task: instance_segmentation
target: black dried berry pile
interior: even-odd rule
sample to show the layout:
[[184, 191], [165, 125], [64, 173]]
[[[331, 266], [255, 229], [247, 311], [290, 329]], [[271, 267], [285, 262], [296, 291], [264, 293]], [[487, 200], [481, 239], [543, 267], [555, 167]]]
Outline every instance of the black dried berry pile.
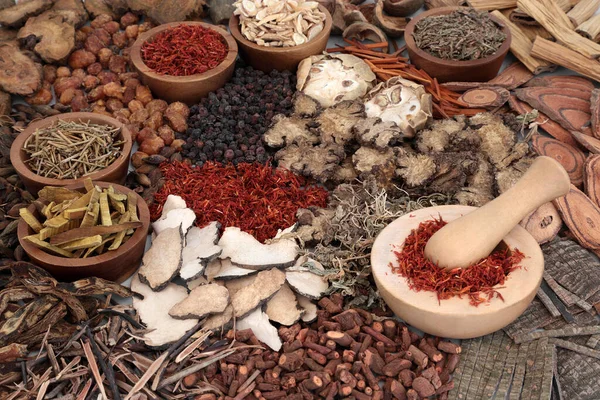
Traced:
[[263, 163], [267, 162], [270, 156], [262, 139], [263, 135], [269, 127], [273, 116], [280, 114], [290, 115], [292, 108], [292, 99], [296, 84], [296, 77], [292, 73], [273, 71], [267, 74], [249, 67], [237, 68], [231, 81], [215, 92], [211, 93], [198, 104], [191, 107], [187, 132], [180, 137], [185, 140], [182, 153], [183, 157], [191, 160], [193, 164], [201, 166], [207, 161], [216, 161], [226, 163], [258, 162]]

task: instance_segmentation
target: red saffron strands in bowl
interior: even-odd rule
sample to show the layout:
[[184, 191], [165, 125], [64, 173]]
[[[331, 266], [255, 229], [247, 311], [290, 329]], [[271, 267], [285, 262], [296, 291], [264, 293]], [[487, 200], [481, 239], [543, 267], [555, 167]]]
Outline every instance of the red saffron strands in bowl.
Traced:
[[211, 29], [198, 25], [181, 24], [161, 32], [150, 40], [144, 43], [141, 49], [142, 59], [147, 66], [159, 74], [175, 76], [187, 76], [204, 73], [218, 66], [227, 57], [228, 49], [226, 41], [219, 33]]
[[311, 207], [326, 207], [328, 194], [325, 189], [314, 186], [305, 187], [306, 183], [305, 179], [283, 169], [275, 169], [267, 165], [242, 163], [235, 166], [208, 162], [200, 168], [177, 162], [160, 165], [166, 183], [155, 195], [155, 203], [151, 208], [151, 216], [153, 221], [160, 217], [164, 203], [169, 194], [180, 195], [186, 202], [188, 207], [194, 210], [197, 217], [196, 224], [201, 227], [213, 221], [219, 221], [223, 227], [234, 226], [253, 235], [256, 239], [262, 242], [275, 236], [278, 229], [286, 229], [296, 222], [297, 209]]
[[394, 251], [398, 261], [398, 266], [392, 266], [392, 272], [407, 278], [409, 287], [416, 291], [435, 291], [439, 301], [455, 297], [469, 296], [470, 304], [474, 306], [489, 302], [494, 296], [503, 299], [496, 285], [503, 285], [509, 273], [520, 267], [519, 264], [525, 257], [523, 253], [516, 249], [511, 252], [509, 249], [495, 251], [489, 256], [478, 263], [468, 268], [458, 268], [450, 270], [439, 267], [425, 257], [424, 251], [427, 243], [434, 233], [447, 224], [441, 218], [422, 222], [417, 229], [412, 231], [407, 238], [401, 251]]

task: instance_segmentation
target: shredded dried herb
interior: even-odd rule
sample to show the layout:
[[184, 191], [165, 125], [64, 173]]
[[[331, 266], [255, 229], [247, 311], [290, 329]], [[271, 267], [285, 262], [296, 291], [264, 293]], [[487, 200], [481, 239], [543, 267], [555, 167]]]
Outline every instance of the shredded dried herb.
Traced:
[[460, 61], [475, 60], [487, 57], [493, 54], [499, 49], [506, 39], [506, 35], [490, 17], [489, 13], [470, 10], [458, 10], [449, 14], [424, 18], [416, 24], [413, 36], [417, 47], [437, 58]]
[[488, 302], [495, 297], [503, 299], [501, 295], [497, 290], [503, 285], [509, 273], [520, 267], [519, 263], [525, 258], [524, 254], [517, 249], [511, 250], [507, 248], [495, 250], [492, 254], [478, 263], [468, 268], [458, 268], [450, 270], [439, 267], [425, 257], [424, 251], [427, 243], [434, 233], [447, 224], [441, 217], [438, 219], [422, 222], [417, 229], [412, 231], [405, 241], [402, 250], [394, 252], [398, 261], [398, 266], [391, 265], [393, 272], [408, 279], [408, 284], [411, 289], [417, 291], [431, 291], [436, 292], [439, 301], [455, 297], [469, 296], [471, 306], [476, 306]]

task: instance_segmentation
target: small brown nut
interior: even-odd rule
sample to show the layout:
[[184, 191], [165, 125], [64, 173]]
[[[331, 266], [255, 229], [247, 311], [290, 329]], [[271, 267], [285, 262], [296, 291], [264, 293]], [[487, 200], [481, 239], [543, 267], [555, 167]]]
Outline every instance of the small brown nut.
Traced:
[[53, 98], [51, 90], [43, 87], [31, 96], [24, 98], [26, 102], [31, 105], [45, 105], [50, 104]]
[[96, 61], [96, 56], [92, 53], [86, 50], [81, 49], [79, 50], [75, 50], [70, 56], [68, 62], [69, 66], [74, 69], [81, 68], [85, 68], [87, 67]]
[[150, 30], [153, 29], [156, 25], [149, 21], [147, 21], [139, 25], [139, 33], [142, 33]]
[[83, 87], [84, 87], [86, 91], [90, 91], [94, 88], [100, 84], [100, 80], [95, 76], [91, 75], [88, 75], [83, 81]]
[[135, 88], [127, 87], [126, 86], [125, 91], [123, 97], [123, 101], [126, 105], [127, 104], [133, 100], [135, 99]]
[[64, 105], [70, 105], [71, 102], [75, 96], [76, 93], [74, 88], [67, 88], [67, 89], [63, 91], [59, 98], [59, 102]]
[[128, 88], [132, 88], [135, 89], [141, 84], [138, 78], [129, 78], [124, 82], [124, 86]]
[[71, 75], [71, 71], [68, 67], [64, 66], [60, 66], [62, 67], [58, 67], [56, 71], [56, 76], [57, 78], [61, 78], [70, 77]]
[[138, 100], [133, 100], [128, 103], [128, 109], [133, 113], [138, 111], [144, 109], [144, 105]]
[[140, 85], [136, 87], [136, 99], [140, 101], [145, 105], [149, 103], [149, 102], [153, 100], [152, 94], [150, 90], [147, 86]]
[[183, 115], [173, 112], [165, 112], [164, 117], [168, 121], [169, 125], [175, 132], [182, 133], [186, 131], [187, 127], [187, 123], [186, 119]]
[[89, 106], [88, 102], [85, 96], [81, 93], [80, 94], [76, 94], [76, 96], [72, 99], [71, 106], [73, 112], [79, 112], [87, 109]]
[[85, 70], [80, 68], [76, 69], [74, 69], [72, 73], [72, 77], [76, 77], [80, 79], [83, 81], [87, 75]]
[[151, 138], [144, 140], [141, 144], [139, 148], [142, 152], [146, 153], [149, 155], [153, 155], [158, 154], [165, 145], [164, 141], [159, 137], [154, 137], [156, 138]]
[[106, 48], [102, 48], [98, 53], [98, 60], [104, 68], [108, 68], [108, 64], [113, 54], [113, 53], [110, 49]]
[[128, 47], [122, 50], [121, 54], [124, 59], [129, 63], [130, 61], [131, 46], [133, 46], [133, 42], [132, 44], [130, 39], [130, 43], [128, 43]]
[[146, 108], [151, 114], [157, 111], [164, 113], [168, 107], [168, 103], [165, 101], [161, 99], [155, 99], [146, 104]]
[[128, 39], [125, 32], [121, 31], [123, 32], [117, 32], [112, 35], [112, 40], [113, 44], [122, 49], [126, 47], [128, 43]]
[[86, 38], [84, 45], [84, 48], [88, 51], [96, 55], [98, 55], [101, 49], [105, 48], [104, 44], [102, 42], [98, 36], [94, 35], [91, 35]]
[[119, 74], [119, 78], [124, 84], [127, 80], [132, 79], [139, 79], [139, 74], [136, 72], [124, 72], [126, 73]]
[[167, 125], [162, 125], [158, 130], [158, 134], [163, 140], [165, 144], [165, 145], [170, 146], [173, 142], [175, 139], [175, 133], [172, 128]]
[[112, 17], [106, 14], [102, 14], [97, 17], [91, 21], [90, 26], [94, 29], [101, 27], [108, 22], [113, 21]]
[[168, 107], [166, 111], [166, 113], [174, 112], [181, 115], [185, 118], [187, 119], [189, 115], [190, 111], [188, 106], [185, 104], [181, 102], [172, 102]]
[[104, 86], [104, 92], [107, 97], [111, 97], [119, 99], [122, 99], [123, 95], [124, 89], [119, 83], [115, 82], [111, 82], [105, 85]]
[[85, 32], [81, 30], [77, 30], [75, 33], [75, 42], [78, 43], [83, 43], [87, 40], [88, 34]]
[[48, 64], [43, 66], [43, 71], [44, 81], [48, 82], [51, 84], [53, 84], [57, 78], [57, 67]]
[[108, 111], [114, 112], [123, 108], [123, 103], [119, 100], [115, 98], [109, 98], [106, 102], [106, 107]]
[[123, 57], [117, 55], [113, 55], [109, 61], [109, 69], [110, 71], [115, 73], [116, 74], [124, 73], [126, 70], [126, 63]]
[[182, 146], [186, 143], [185, 140], [181, 139], [176, 139], [171, 143], [170, 147], [174, 148], [177, 152], [179, 152], [183, 150], [183, 148]]
[[121, 117], [123, 118], [128, 122], [124, 122], [125, 124], [129, 124], [129, 119], [131, 115], [131, 112], [126, 108], [122, 108], [118, 110], [112, 113], [114, 114], [115, 118]]
[[94, 76], [97, 76], [103, 69], [102, 65], [98, 62], [96, 62], [87, 67], [87, 73]]
[[64, 91], [70, 88], [75, 89], [80, 89], [82, 82], [80, 78], [74, 77], [68, 77], [66, 78], [58, 78], [54, 85], [54, 89], [57, 96], [60, 97]]
[[122, 16], [120, 20], [121, 26], [124, 29], [128, 26], [139, 23], [139, 17], [131, 12], [128, 12]]
[[149, 116], [148, 112], [144, 109], [140, 109], [139, 111], [133, 112], [130, 118], [130, 122], [137, 125], [142, 126], [148, 118]]
[[113, 72], [109, 71], [103, 71], [98, 74], [98, 77], [103, 85], [105, 85], [111, 83], [119, 83], [118, 75]]
[[145, 153], [140, 151], [136, 151], [138, 152], [133, 153], [131, 157], [131, 161], [134, 168], [138, 168], [142, 166], [144, 164], [143, 159], [149, 155]]
[[[130, 133], [132, 141], [136, 141], [137, 137], [138, 134], [140, 130], [138, 126], [133, 124], [128, 123], [124, 125]], [[121, 112], [126, 109], [122, 109]]]
[[104, 29], [111, 35], [119, 31], [120, 29], [120, 27], [119, 22], [115, 21], [110, 21], [106, 23], [101, 27]]
[[137, 38], [137, 37], [139, 33], [139, 25], [130, 25], [125, 28], [125, 32], [127, 37], [133, 39]]
[[150, 128], [147, 127], [140, 130], [139, 131], [136, 137], [136, 140], [138, 144], [140, 144], [144, 141], [150, 138], [158, 137], [158, 136], [155, 131]]
[[103, 100], [106, 96], [104, 93], [104, 85], [100, 85], [91, 90], [88, 94], [88, 101], [95, 102], [99, 100]]
[[104, 29], [102, 28], [98, 28], [93, 31], [92, 34], [98, 37], [105, 47], [106, 47], [110, 46], [112, 37], [110, 33]]
[[163, 122], [163, 114], [159, 112], [155, 112], [151, 114], [145, 123], [144, 126], [148, 127], [156, 131], [162, 126]]

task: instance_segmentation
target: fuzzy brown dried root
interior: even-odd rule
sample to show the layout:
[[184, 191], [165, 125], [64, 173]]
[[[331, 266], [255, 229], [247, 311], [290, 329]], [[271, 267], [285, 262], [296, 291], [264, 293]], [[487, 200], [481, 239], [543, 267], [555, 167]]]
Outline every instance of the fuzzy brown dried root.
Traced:
[[424, 185], [430, 181], [436, 172], [437, 168], [433, 157], [425, 154], [419, 154], [407, 148], [396, 148], [397, 163], [398, 167], [396, 170], [396, 175], [403, 179], [408, 186], [412, 188]]
[[479, 207], [494, 199], [494, 189], [495, 181], [492, 166], [487, 159], [480, 153], [476, 170], [467, 180], [467, 186], [461, 189], [455, 196], [455, 198], [460, 204]]
[[395, 123], [390, 121], [385, 122], [378, 118], [366, 118], [358, 121], [354, 128], [355, 137], [359, 143], [365, 146], [371, 146], [381, 151], [384, 151], [392, 145], [394, 145], [401, 141], [405, 136]]
[[317, 117], [316, 121], [319, 125], [322, 143], [334, 143], [340, 145], [344, 145], [353, 139], [353, 126], [358, 123], [361, 119], [365, 117], [364, 110], [364, 105], [359, 101], [344, 101], [332, 107], [326, 109]]
[[358, 149], [352, 157], [354, 167], [360, 177], [365, 178], [372, 176], [374, 177], [380, 186], [385, 187], [391, 186], [391, 181], [395, 174], [395, 154], [393, 149], [389, 148], [384, 151], [365, 146]]
[[321, 182], [325, 182], [333, 178], [338, 168], [341, 161], [345, 159], [346, 155], [343, 146], [333, 143], [328, 144], [324, 144], [314, 147], [308, 144], [294, 144], [278, 151], [275, 156], [276, 161], [278, 161], [279, 166], [290, 170], [295, 173], [302, 175], [311, 177]]
[[281, 147], [293, 144], [305, 143], [314, 144], [319, 143], [319, 138], [317, 135], [310, 131], [307, 125], [309, 121], [295, 116], [287, 117], [281, 114], [274, 116], [271, 128], [264, 134], [263, 138], [267, 145], [271, 147]]
[[315, 117], [322, 112], [322, 107], [318, 101], [300, 91], [295, 93], [294, 102], [294, 108], [293, 113], [302, 117]]

